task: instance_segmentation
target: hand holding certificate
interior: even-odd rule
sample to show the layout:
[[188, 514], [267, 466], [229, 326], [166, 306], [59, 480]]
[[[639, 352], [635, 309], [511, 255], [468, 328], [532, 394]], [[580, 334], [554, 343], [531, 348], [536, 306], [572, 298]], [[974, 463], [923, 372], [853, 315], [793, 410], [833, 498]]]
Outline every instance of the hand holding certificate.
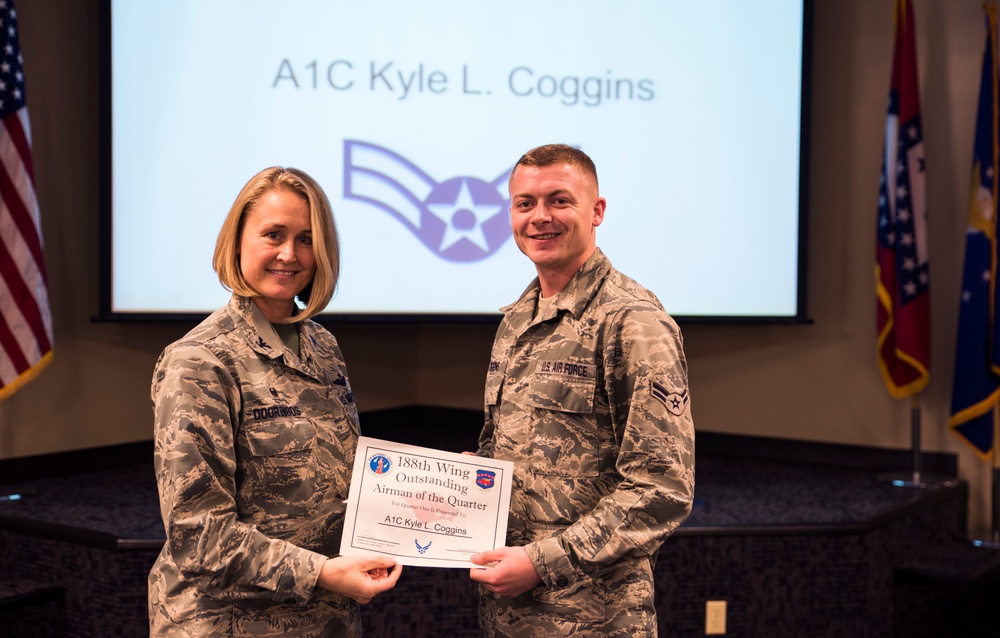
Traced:
[[359, 438], [347, 508], [341, 550], [342, 555], [383, 554], [393, 556], [403, 565], [463, 568], [474, 567], [468, 557], [478, 552], [504, 546], [505, 542], [513, 466], [511, 462], [430, 449], [364, 437]]

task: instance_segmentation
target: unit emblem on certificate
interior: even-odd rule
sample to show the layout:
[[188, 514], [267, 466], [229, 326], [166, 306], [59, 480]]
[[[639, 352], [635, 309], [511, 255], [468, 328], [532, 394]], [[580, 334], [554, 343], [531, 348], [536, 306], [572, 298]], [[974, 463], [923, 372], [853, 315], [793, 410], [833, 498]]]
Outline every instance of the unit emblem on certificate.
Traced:
[[480, 469], [477, 472], [477, 476], [476, 485], [485, 491], [494, 487], [495, 483], [496, 472], [494, 471]]
[[371, 456], [368, 462], [368, 468], [370, 472], [376, 475], [383, 475], [388, 474], [392, 466], [392, 462], [386, 455], [379, 453]]

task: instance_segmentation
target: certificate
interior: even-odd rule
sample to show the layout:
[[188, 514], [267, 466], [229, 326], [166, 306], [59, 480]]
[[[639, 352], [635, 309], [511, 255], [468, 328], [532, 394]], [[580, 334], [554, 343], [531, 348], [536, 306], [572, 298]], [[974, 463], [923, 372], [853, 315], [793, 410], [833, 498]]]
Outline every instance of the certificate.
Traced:
[[401, 565], [462, 568], [474, 567], [468, 556], [505, 545], [513, 466], [511, 462], [461, 454], [402, 444], [360, 436], [355, 459], [340, 552], [344, 555], [367, 555], [378, 554], [394, 556]]

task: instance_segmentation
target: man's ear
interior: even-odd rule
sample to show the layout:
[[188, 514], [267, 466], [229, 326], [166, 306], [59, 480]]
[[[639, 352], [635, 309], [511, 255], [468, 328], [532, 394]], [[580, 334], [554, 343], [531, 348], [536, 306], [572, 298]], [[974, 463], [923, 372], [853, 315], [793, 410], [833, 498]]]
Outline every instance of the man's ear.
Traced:
[[599, 197], [594, 203], [593, 214], [593, 225], [595, 228], [603, 222], [606, 205], [606, 201], [603, 197]]

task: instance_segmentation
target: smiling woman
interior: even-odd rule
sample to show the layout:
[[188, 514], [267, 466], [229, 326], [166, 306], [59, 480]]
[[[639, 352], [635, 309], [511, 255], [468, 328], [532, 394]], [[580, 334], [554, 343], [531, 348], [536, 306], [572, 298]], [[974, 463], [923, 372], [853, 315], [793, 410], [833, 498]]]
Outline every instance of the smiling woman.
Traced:
[[213, 263], [222, 284], [233, 292], [230, 302], [161, 353], [152, 382], [155, 425], [155, 469], [167, 540], [149, 576], [150, 635], [249, 635], [262, 626], [281, 625], [292, 635], [361, 635], [356, 601], [365, 603], [394, 585], [401, 571], [390, 558], [336, 556], [359, 432], [358, 415], [339, 344], [332, 334], [311, 319], [331, 299], [339, 274], [339, 241], [327, 196], [310, 176], [293, 168], [272, 167], [255, 175], [240, 191], [219, 233]]
[[260, 294], [253, 300], [271, 323], [285, 323], [293, 317], [295, 308], [294, 298], [312, 281], [316, 268], [313, 252], [309, 208], [307, 200], [288, 190], [274, 190], [266, 193], [253, 208], [248, 208], [241, 234], [239, 257], [241, 271], [246, 282]]
[[[293, 168], [271, 167], [257, 174], [246, 183], [230, 209], [216, 243], [213, 265], [223, 286], [237, 294], [251, 298], [272, 323], [286, 323], [296, 318], [310, 318], [325, 307], [337, 286], [340, 268], [339, 237], [329, 201], [325, 193], [308, 174]], [[297, 298], [305, 307], [299, 312], [293, 300]]]

